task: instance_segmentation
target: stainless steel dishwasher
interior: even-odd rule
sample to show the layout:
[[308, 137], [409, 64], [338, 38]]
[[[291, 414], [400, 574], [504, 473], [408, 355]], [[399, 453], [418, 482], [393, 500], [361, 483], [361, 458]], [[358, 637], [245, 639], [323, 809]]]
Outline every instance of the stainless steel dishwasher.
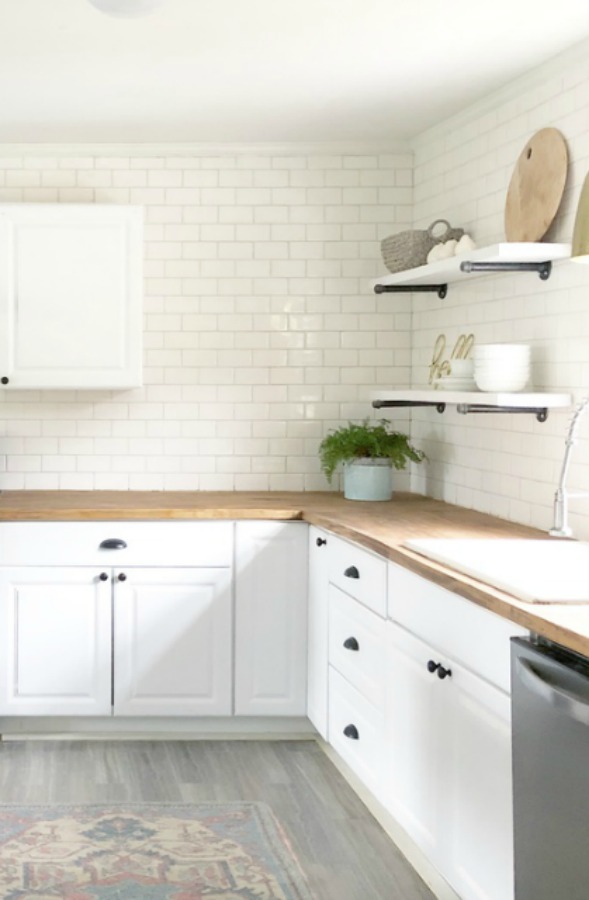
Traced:
[[586, 900], [589, 896], [589, 660], [550, 642], [512, 638], [512, 692], [515, 900]]

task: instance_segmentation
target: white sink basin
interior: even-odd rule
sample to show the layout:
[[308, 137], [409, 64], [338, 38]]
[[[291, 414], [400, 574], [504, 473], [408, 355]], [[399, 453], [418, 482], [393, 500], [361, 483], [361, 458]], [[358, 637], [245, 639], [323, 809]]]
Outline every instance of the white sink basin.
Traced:
[[589, 543], [565, 540], [493, 539], [420, 539], [407, 541], [404, 546], [431, 559], [512, 595], [521, 601], [533, 603], [589, 603]]

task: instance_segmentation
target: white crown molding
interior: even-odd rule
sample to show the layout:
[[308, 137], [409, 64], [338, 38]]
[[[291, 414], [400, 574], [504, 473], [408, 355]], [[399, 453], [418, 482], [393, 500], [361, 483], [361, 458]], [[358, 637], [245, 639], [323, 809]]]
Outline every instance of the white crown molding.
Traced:
[[245, 143], [165, 143], [154, 142], [136, 143], [0, 143], [0, 157], [37, 156], [133, 156], [137, 157], [162, 156], [227, 156], [250, 155], [262, 156], [365, 155], [412, 154], [410, 142], [391, 141], [391, 143], [342, 141], [337, 142]]

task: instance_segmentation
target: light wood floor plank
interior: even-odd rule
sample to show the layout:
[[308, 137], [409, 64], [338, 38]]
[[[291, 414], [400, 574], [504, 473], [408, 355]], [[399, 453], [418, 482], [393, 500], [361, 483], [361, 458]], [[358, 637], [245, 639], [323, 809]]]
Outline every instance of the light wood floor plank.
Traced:
[[0, 803], [119, 802], [179, 801], [183, 802], [256, 800], [268, 803], [281, 823], [301, 863], [317, 900], [435, 900], [431, 893], [315, 742], [301, 741], [38, 741], [12, 741], [0, 744]]

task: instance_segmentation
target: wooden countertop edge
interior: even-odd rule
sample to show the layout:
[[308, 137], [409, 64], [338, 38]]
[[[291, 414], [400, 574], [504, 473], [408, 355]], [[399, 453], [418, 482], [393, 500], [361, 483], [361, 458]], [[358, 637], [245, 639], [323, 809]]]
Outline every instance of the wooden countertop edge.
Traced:
[[[376, 508], [371, 530], [371, 504], [356, 504], [352, 501], [341, 503], [337, 495], [308, 494], [276, 495], [243, 494], [239, 499], [230, 493], [213, 495], [210, 502], [203, 494], [198, 497], [206, 503], [202, 506], [186, 505], [189, 495], [183, 496], [184, 506], [177, 503], [178, 494], [171, 494], [169, 504], [154, 503], [155, 495], [143, 494], [143, 504], [132, 505], [133, 494], [125, 495], [126, 504], [117, 506], [109, 494], [89, 492], [88, 502], [68, 502], [64, 492], [46, 492], [47, 505], [35, 502], [32, 494], [13, 492], [0, 496], [0, 522], [103, 521], [118, 519], [126, 521], [160, 521], [238, 520], [301, 521], [329, 531], [355, 543], [516, 624], [589, 657], [589, 633], [585, 635], [557, 621], [559, 611], [572, 605], [529, 604], [417, 554], [392, 537], [387, 539], [386, 527]], [[448, 507], [454, 518], [446, 523], [451, 534], [463, 512], [465, 519], [472, 518], [489, 523], [489, 536], [497, 536], [497, 523], [514, 536], [548, 537], [542, 532], [454, 507]], [[408, 494], [404, 499], [414, 510], [416, 523], [419, 519], [420, 497]], [[349, 521], [350, 513], [365, 522], [359, 526]], [[422, 498], [424, 507], [442, 503]]]
[[333, 532], [364, 547], [458, 595], [526, 629], [587, 656], [589, 652], [589, 636], [583, 636], [573, 629], [549, 620], [544, 615], [555, 607], [549, 604], [536, 604], [522, 603], [512, 596], [424, 557], [400, 545], [392, 546], [320, 515], [312, 515], [307, 518], [303, 512], [303, 519], [309, 523]]

